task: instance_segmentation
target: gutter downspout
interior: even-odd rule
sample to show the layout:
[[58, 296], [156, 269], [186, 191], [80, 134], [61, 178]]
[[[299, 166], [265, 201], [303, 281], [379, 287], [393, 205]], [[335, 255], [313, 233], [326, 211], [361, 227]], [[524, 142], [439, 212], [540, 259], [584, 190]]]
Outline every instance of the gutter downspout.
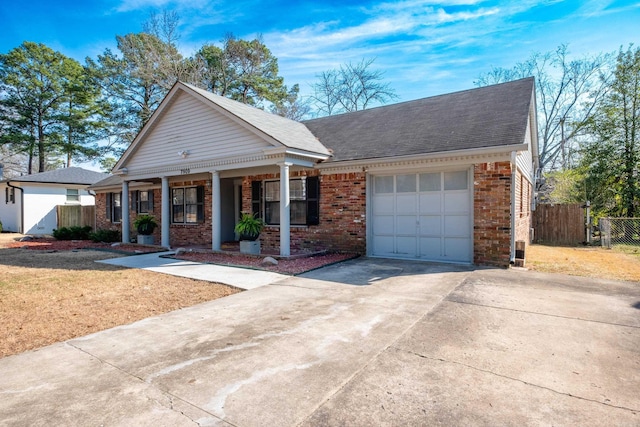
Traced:
[[11, 183], [8, 179], [7, 183], [7, 186], [11, 188], [20, 190], [20, 196], [21, 194], [20, 201], [20, 223], [18, 233], [23, 234], [24, 234], [24, 192], [23, 188], [11, 184]]
[[512, 150], [511, 155], [511, 204], [510, 209], [511, 213], [510, 230], [511, 230], [510, 237], [510, 260], [509, 264], [514, 266], [515, 262], [515, 244], [516, 220], [515, 216], [516, 212], [516, 177], [517, 167], [516, 160], [517, 152]]

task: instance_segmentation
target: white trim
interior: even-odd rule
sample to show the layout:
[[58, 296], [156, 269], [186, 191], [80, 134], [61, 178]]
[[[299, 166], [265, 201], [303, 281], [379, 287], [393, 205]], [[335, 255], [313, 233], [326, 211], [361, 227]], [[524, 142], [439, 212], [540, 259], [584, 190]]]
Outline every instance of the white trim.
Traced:
[[275, 166], [283, 162], [304, 168], [313, 168], [316, 163], [313, 159], [308, 159], [301, 156], [290, 154], [285, 155], [281, 154], [268, 155], [260, 154], [255, 154], [246, 156], [238, 157], [237, 156], [215, 159], [203, 162], [196, 162], [175, 164], [130, 171], [126, 177], [130, 180], [143, 180], [153, 178], [164, 175], [173, 177], [180, 176], [192, 175], [200, 173], [209, 173], [213, 168], [221, 173], [234, 170], [268, 166]]
[[510, 161], [511, 151], [525, 151], [529, 149], [527, 143], [507, 146], [468, 150], [460, 150], [420, 155], [403, 156], [344, 161], [329, 162], [318, 164], [317, 168], [324, 172], [345, 171], [382, 170], [387, 169], [392, 170], [396, 170], [400, 168], [405, 170], [414, 169], [420, 169], [434, 165], [455, 166], [453, 165], [462, 166], [472, 164], [503, 161]]

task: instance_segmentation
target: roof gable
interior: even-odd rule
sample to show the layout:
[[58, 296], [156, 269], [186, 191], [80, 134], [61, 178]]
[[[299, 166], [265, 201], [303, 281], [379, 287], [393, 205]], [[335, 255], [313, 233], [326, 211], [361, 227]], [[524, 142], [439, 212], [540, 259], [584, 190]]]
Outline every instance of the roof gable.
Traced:
[[191, 158], [207, 160], [261, 152], [266, 149], [279, 147], [305, 151], [327, 157], [329, 152], [306, 127], [302, 124], [214, 94], [179, 81], [171, 90], [148, 122], [118, 162], [114, 170], [125, 168], [130, 169], [180, 164], [185, 152]]
[[303, 122], [319, 139], [323, 144], [333, 150], [333, 161], [418, 155], [451, 151], [515, 145], [524, 143], [534, 92], [534, 78], [527, 78], [521, 80], [401, 103], [350, 113], [311, 120]]

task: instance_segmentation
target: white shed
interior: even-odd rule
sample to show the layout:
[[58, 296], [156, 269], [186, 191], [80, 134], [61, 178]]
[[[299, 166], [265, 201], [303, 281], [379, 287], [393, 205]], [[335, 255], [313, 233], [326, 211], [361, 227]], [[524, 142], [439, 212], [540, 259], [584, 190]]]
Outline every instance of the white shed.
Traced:
[[95, 205], [95, 197], [87, 190], [88, 186], [109, 176], [105, 174], [77, 167], [71, 167], [36, 174], [0, 180], [0, 219], [4, 231], [17, 232], [32, 235], [47, 235], [52, 233], [57, 226], [57, 205]]

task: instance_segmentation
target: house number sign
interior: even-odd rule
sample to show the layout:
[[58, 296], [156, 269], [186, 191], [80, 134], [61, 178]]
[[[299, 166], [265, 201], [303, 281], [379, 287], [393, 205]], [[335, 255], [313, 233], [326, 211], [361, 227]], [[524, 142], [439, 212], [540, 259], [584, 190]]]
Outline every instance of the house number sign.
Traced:
[[188, 168], [184, 169], [181, 169], [180, 172], [182, 174], [190, 174], [190, 169]]

